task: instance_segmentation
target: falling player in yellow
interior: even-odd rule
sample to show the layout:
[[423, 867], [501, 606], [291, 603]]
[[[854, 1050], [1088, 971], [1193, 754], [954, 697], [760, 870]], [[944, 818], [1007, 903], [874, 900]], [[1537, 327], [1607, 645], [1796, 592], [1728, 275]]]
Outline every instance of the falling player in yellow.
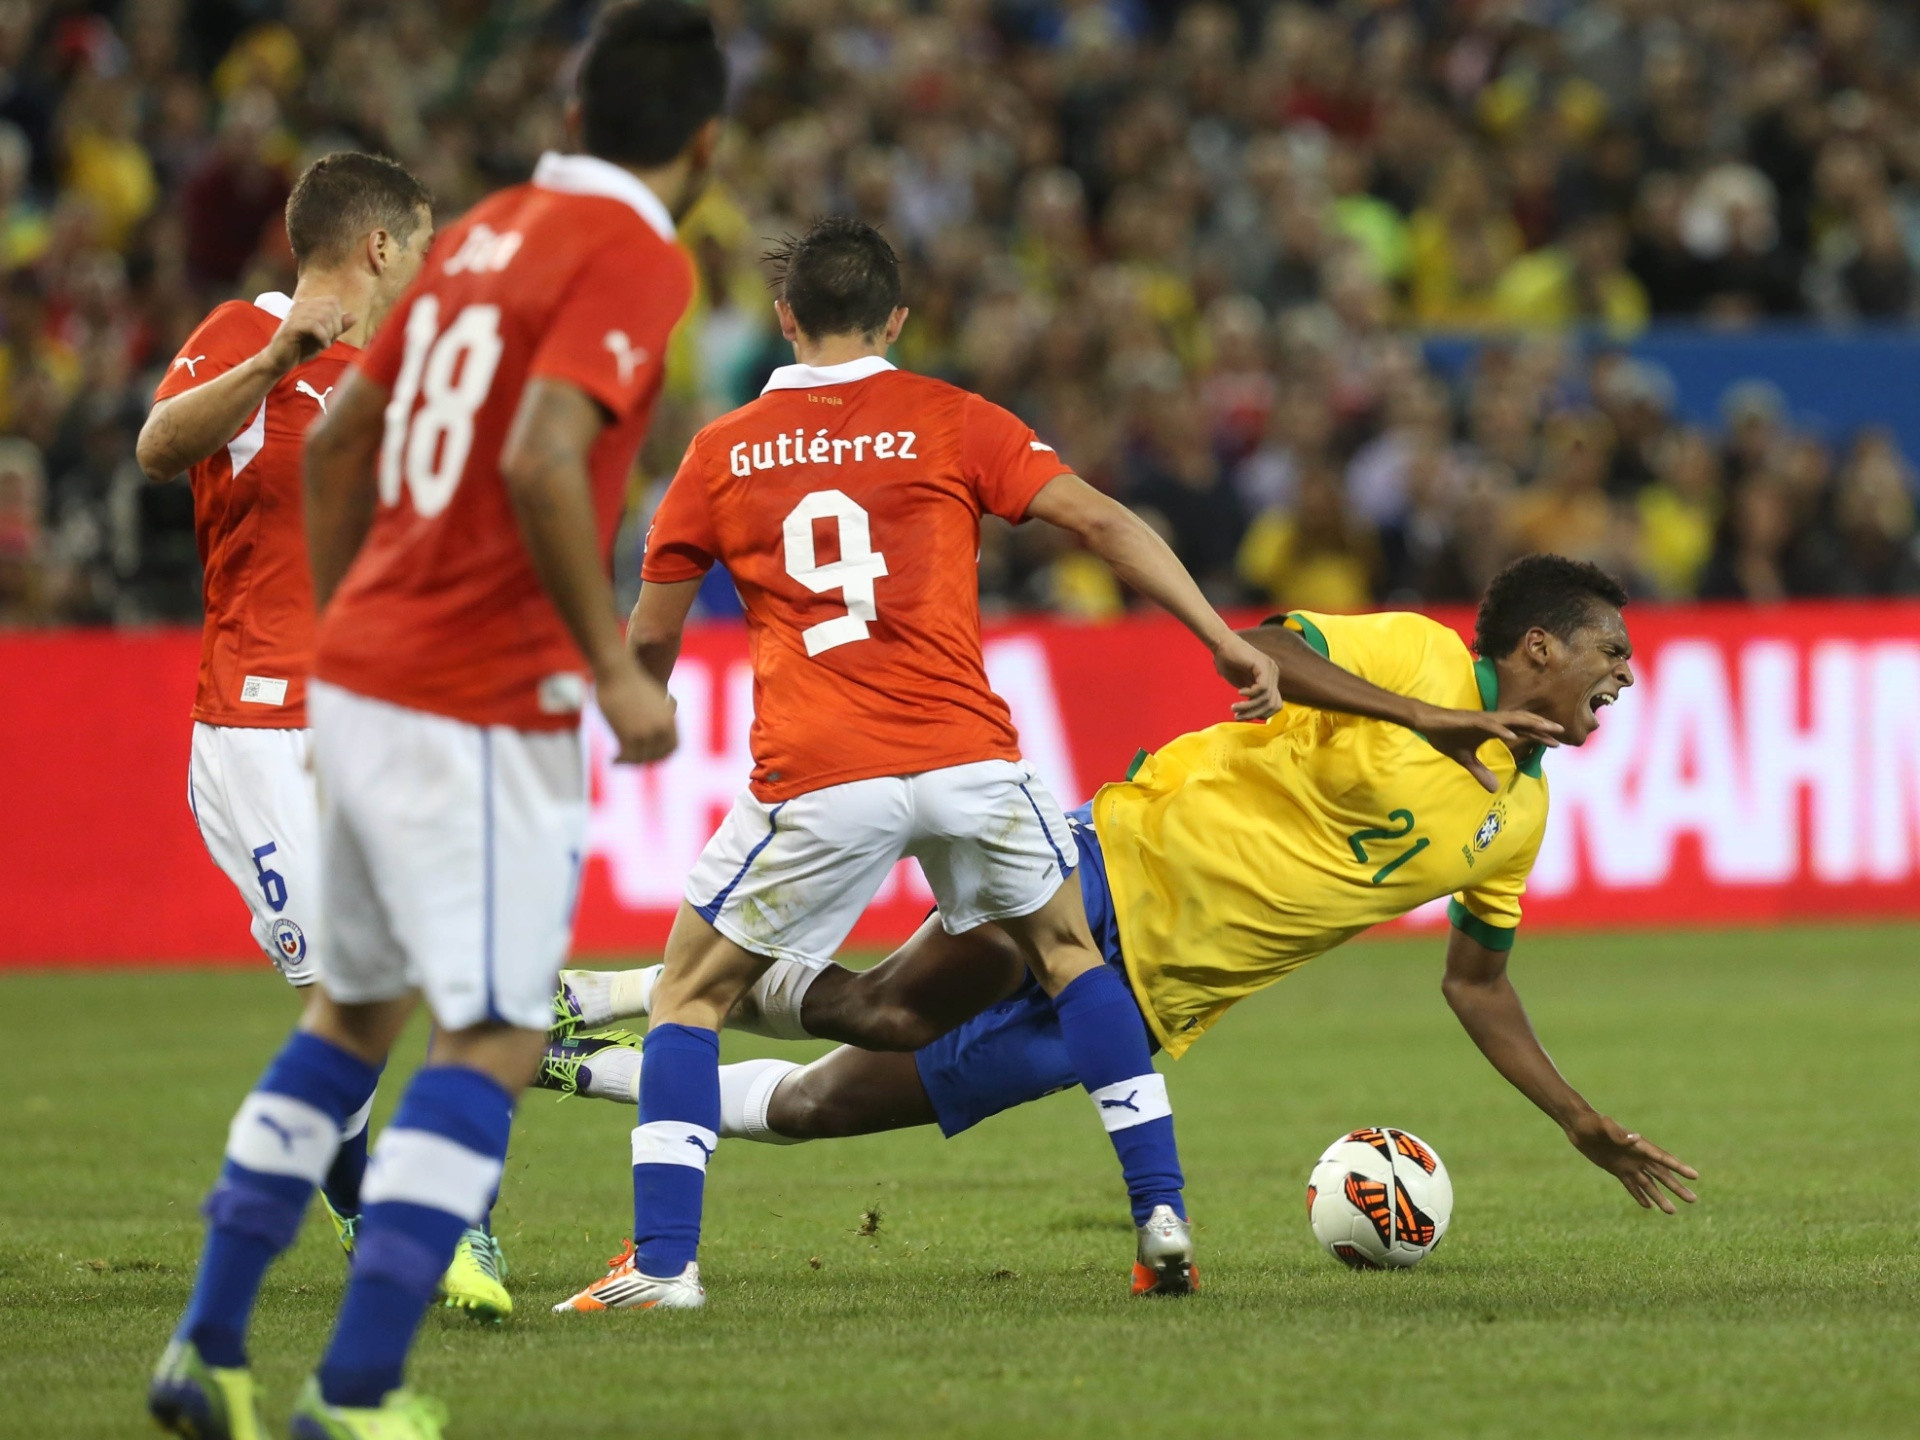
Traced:
[[[1073, 815], [1085, 909], [1110, 963], [1123, 968], [1154, 1040], [1178, 1058], [1235, 1003], [1371, 926], [1451, 895], [1444, 996], [1494, 1068], [1558, 1123], [1581, 1153], [1616, 1177], [1641, 1206], [1674, 1212], [1670, 1194], [1690, 1202], [1694, 1169], [1598, 1112], [1560, 1075], [1537, 1041], [1505, 969], [1549, 809], [1544, 750], [1586, 741], [1606, 706], [1633, 682], [1621, 587], [1598, 568], [1552, 555], [1518, 560], [1494, 579], [1479, 610], [1474, 654], [1450, 628], [1413, 613], [1281, 616], [1248, 635], [1277, 659], [1287, 708], [1266, 723], [1226, 723], [1176, 738]], [[728, 1022], [781, 1037], [839, 1039], [849, 1044], [807, 1067], [768, 1058], [722, 1068], [722, 1134], [778, 1142], [858, 1134], [933, 1122], [950, 1136], [991, 1115], [1074, 1083], [1050, 1003], [992, 925], [953, 937], [932, 921], [889, 959], [867, 973], [776, 963]], [[542, 1084], [631, 1102], [640, 1058], [628, 1047], [574, 1034], [644, 1011], [653, 969], [616, 974], [565, 971]]]

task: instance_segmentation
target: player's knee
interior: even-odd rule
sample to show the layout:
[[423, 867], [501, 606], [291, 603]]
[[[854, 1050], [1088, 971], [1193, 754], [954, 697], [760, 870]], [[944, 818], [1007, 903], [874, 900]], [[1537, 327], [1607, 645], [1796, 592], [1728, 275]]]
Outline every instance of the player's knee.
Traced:
[[861, 975], [846, 991], [843, 1004], [836, 1006], [841, 1027], [858, 1033], [830, 1036], [872, 1051], [911, 1052], [933, 1041], [944, 1031], [937, 1019], [926, 1014], [886, 976]]
[[829, 1086], [817, 1077], [802, 1072], [789, 1077], [778, 1089], [769, 1108], [768, 1121], [774, 1132], [791, 1139], [808, 1140], [845, 1137], [856, 1133], [850, 1107], [832, 1094]]

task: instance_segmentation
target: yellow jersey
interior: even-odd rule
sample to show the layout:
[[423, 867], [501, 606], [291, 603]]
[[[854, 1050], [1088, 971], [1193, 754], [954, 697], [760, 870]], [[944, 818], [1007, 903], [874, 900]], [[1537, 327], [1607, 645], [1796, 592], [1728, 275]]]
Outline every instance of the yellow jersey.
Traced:
[[[1454, 926], [1493, 949], [1509, 948], [1520, 919], [1520, 899], [1544, 832], [1549, 800], [1538, 751], [1520, 764], [1503, 743], [1489, 739], [1479, 756], [1501, 783], [1495, 795], [1412, 730], [1384, 721], [1290, 706], [1264, 723], [1226, 723], [1179, 737], [1140, 763], [1126, 782], [1104, 785], [1092, 803], [1096, 834], [1104, 852], [1121, 945], [1133, 987], [1159, 1043], [1176, 1058], [1233, 1004], [1369, 927], [1449, 894]], [[1297, 611], [1284, 621], [1321, 655], [1382, 689], [1454, 709], [1496, 708], [1497, 684], [1491, 663], [1476, 660], [1453, 629], [1412, 612], [1339, 617]]]

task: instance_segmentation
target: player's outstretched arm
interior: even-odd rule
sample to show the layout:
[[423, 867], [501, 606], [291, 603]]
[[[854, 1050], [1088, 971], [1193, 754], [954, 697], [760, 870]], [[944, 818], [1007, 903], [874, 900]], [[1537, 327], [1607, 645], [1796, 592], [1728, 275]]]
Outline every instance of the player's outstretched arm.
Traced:
[[295, 367], [332, 345], [355, 321], [332, 296], [297, 300], [265, 346], [253, 356], [201, 385], [154, 404], [136, 442], [136, 458], [144, 474], [154, 482], [168, 482], [233, 440], [276, 383]]
[[1440, 752], [1466, 768], [1490, 792], [1498, 792], [1499, 781], [1476, 753], [1491, 738], [1518, 749], [1531, 745], [1558, 746], [1562, 726], [1525, 710], [1477, 711], [1448, 709], [1388, 691], [1340, 667], [1314, 651], [1295, 631], [1275, 623], [1241, 632], [1243, 638], [1275, 659], [1281, 692], [1294, 704], [1383, 720], [1418, 731]]
[[387, 392], [357, 371], [348, 371], [328, 412], [309, 430], [303, 453], [305, 522], [316, 609], [323, 612], [370, 529], [377, 499], [375, 465], [383, 431]]
[[578, 387], [546, 376], [528, 381], [501, 454], [500, 471], [536, 572], [593, 672], [597, 705], [620, 743], [619, 761], [645, 763], [669, 756], [677, 745], [673, 703], [660, 682], [642, 673], [627, 648], [615, 616], [612, 587], [602, 559], [593, 509], [587, 457], [605, 422], [600, 406]]
[[1561, 1126], [1569, 1141], [1596, 1165], [1614, 1175], [1641, 1207], [1676, 1213], [1668, 1192], [1689, 1204], [1697, 1198], [1684, 1182], [1698, 1178], [1698, 1171], [1594, 1109], [1562, 1076], [1537, 1040], [1520, 999], [1507, 976], [1507, 954], [1484, 945], [1457, 929], [1450, 934], [1443, 991], [1451, 1008], [1472, 1039], [1501, 1075]]
[[1073, 533], [1087, 548], [1102, 557], [1124, 583], [1148, 596], [1189, 628], [1213, 653], [1216, 670], [1240, 691], [1242, 698], [1232, 709], [1237, 720], [1261, 720], [1279, 711], [1282, 693], [1273, 659], [1234, 632], [1209, 604], [1183, 565], [1155, 531], [1131, 511], [1069, 472], [1050, 480], [1031, 501], [1026, 513]]

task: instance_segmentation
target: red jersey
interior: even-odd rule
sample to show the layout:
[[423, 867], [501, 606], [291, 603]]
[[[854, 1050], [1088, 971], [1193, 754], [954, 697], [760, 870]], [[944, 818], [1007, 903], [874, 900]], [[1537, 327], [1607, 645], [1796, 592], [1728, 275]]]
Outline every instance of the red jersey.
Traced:
[[544, 376], [576, 385], [610, 417], [587, 458], [602, 552], [609, 552], [631, 468], [658, 393], [669, 336], [692, 294], [693, 276], [665, 207], [641, 181], [615, 165], [585, 155], [543, 156], [531, 183], [495, 193], [439, 237], [425, 268], [360, 362], [364, 375], [390, 395], [378, 468], [378, 507], [367, 538], [322, 619], [314, 674], [357, 693], [476, 724], [540, 730], [575, 726], [586, 693], [582, 658], [535, 572], [499, 471], [499, 457], [527, 381]]
[[[314, 644], [314, 603], [303, 521], [301, 450], [306, 429], [321, 416], [342, 373], [360, 351], [338, 342], [282, 377], [233, 440], [190, 469], [197, 542], [203, 569], [203, 644], [193, 719], [212, 725], [292, 729], [306, 726], [305, 686]], [[293, 303], [285, 294], [266, 293], [251, 303], [235, 301], [219, 305], [190, 336], [157, 388], [155, 402], [172, 398], [242, 364], [264, 348]]]
[[717, 561], [730, 572], [746, 609], [755, 671], [752, 792], [766, 803], [862, 778], [911, 774], [993, 758], [1019, 759], [1017, 736], [1007, 706], [988, 686], [980, 644], [977, 569], [980, 516], [988, 512], [1018, 523], [1042, 486], [1070, 469], [1016, 417], [979, 397], [872, 357], [821, 369], [796, 364], [776, 371], [760, 398], [711, 424], [695, 438], [652, 523], [642, 578], [667, 583], [695, 579]]

